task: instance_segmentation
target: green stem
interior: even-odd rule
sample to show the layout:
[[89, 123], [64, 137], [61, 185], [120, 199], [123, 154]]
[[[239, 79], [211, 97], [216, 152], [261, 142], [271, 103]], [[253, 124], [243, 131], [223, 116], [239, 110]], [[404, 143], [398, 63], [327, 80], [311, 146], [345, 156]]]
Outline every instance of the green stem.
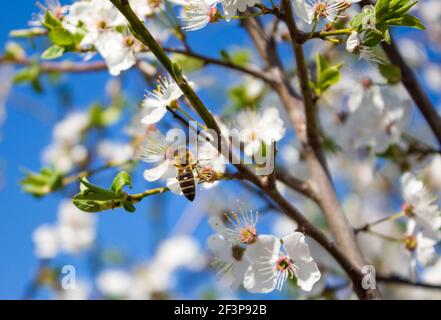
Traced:
[[135, 203], [139, 202], [143, 199], [149, 196], [157, 194], [164, 193], [169, 191], [171, 190], [167, 187], [159, 187], [161, 188], [150, 189], [140, 193], [130, 195], [129, 194], [127, 199], [133, 203]]
[[355, 230], [356, 233], [361, 232], [366, 232], [371, 231], [371, 229], [372, 227], [385, 222], [389, 221], [393, 221], [404, 216], [406, 214], [402, 211], [399, 212], [389, 216], [387, 216], [373, 222], [366, 224], [363, 226]]
[[220, 129], [211, 113], [205, 106], [183, 75], [182, 70], [178, 64], [171, 61], [165, 52], [147, 29], [141, 20], [136, 15], [130, 6], [128, 1], [118, 0], [109, 0], [125, 17], [128, 21], [135, 37], [150, 49], [154, 55], [176, 82], [184, 94], [191, 103], [196, 111], [209, 128], [214, 130], [220, 135]]

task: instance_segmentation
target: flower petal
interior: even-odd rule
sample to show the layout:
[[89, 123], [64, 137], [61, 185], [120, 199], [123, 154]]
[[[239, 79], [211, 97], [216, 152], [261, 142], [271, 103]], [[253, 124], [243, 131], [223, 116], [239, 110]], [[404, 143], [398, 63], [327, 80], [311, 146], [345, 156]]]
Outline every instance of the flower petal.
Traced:
[[173, 193], [177, 195], [183, 195], [179, 182], [176, 178], [168, 178], [167, 181], [167, 186], [170, 190]]
[[157, 166], [151, 169], [146, 169], [144, 172], [144, 178], [148, 181], [150, 182], [155, 181], [161, 178], [168, 170], [170, 165], [170, 161], [166, 160]]
[[167, 111], [166, 107], [163, 106], [156, 101], [156, 103], [154, 106], [154, 98], [146, 98], [143, 103], [145, 114], [141, 121], [142, 123], [147, 125], [154, 124], [158, 122], [163, 118]]
[[248, 269], [245, 275], [243, 285], [249, 292], [258, 293], [267, 293], [272, 291], [276, 288], [277, 280], [277, 271], [275, 263], [279, 256], [280, 250], [280, 242], [278, 238], [270, 235], [260, 235], [257, 239], [255, 243], [247, 247], [246, 253], [252, 264], [251, 268]]
[[282, 240], [285, 250], [289, 257], [295, 261], [302, 260], [308, 261], [311, 259], [309, 247], [305, 240], [305, 235], [300, 232], [294, 232], [282, 238]]
[[297, 283], [303, 290], [307, 291], [311, 291], [315, 283], [320, 279], [321, 275], [320, 271], [317, 266], [317, 264], [311, 259], [307, 261], [305, 260], [296, 261], [295, 264], [298, 268], [294, 272], [297, 278]]

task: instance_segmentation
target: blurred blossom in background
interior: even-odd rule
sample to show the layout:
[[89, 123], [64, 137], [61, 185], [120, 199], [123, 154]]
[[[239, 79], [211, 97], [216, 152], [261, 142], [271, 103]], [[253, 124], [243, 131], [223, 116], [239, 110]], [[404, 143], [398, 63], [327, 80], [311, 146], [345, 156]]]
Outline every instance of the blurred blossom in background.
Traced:
[[[24, 65], [0, 63], [0, 192], [1, 208], [0, 238], [2, 257], [0, 267], [0, 299], [276, 299], [355, 298], [336, 262], [315, 241], [296, 232], [297, 224], [280, 213], [257, 194], [237, 181], [199, 181], [195, 202], [188, 202], [171, 171], [177, 171], [172, 161], [164, 163], [167, 153], [158, 133], [182, 126], [165, 109], [183, 95], [177, 85], [161, 79], [159, 90], [155, 79], [159, 68], [153, 57], [132, 35], [115, 31], [115, 27], [125, 23], [118, 11], [94, 1], [46, 1], [45, 5], [53, 14], [65, 17], [62, 27], [76, 33], [78, 19], [84, 22], [89, 31], [80, 44], [86, 48], [96, 48], [79, 53], [68, 52], [56, 61], [70, 60], [76, 63], [104, 63], [105, 67], [89, 72], [49, 73], [14, 84], [13, 80]], [[363, 232], [356, 234], [367, 263], [374, 265], [378, 273], [396, 275], [441, 286], [441, 262], [439, 258], [439, 197], [441, 188], [441, 154], [426, 151], [439, 148], [433, 135], [402, 84], [387, 86], [384, 78], [369, 58], [374, 53], [362, 51], [359, 35], [351, 34], [351, 42], [338, 47], [317, 38], [305, 44], [307, 60], [313, 64], [317, 51], [331, 61], [343, 62], [340, 81], [323, 93], [318, 102], [319, 117], [325, 140], [326, 153], [339, 198], [351, 224], [357, 227], [409, 209], [412, 213], [375, 227], [375, 232], [394, 238], [406, 237], [406, 245]], [[263, 142], [278, 141], [277, 164], [291, 175], [304, 180], [308, 169], [301, 147], [278, 98], [262, 80], [202, 63], [178, 53], [170, 53], [180, 63], [194, 88], [220, 121], [223, 134], [234, 128], [245, 132], [245, 154], [250, 157], [261, 150]], [[208, 1], [198, 5], [198, 16], [194, 16], [177, 1], [156, 4], [131, 0], [137, 14], [145, 18], [148, 29], [164, 47], [177, 48], [181, 43], [157, 13], [172, 5], [177, 21], [186, 24], [185, 36], [193, 51], [216, 57], [222, 52], [236, 63], [253, 68], [261, 67], [259, 56], [238, 20], [214, 22], [213, 7]], [[96, 168], [98, 172], [87, 179], [97, 185], [109, 187], [117, 171], [112, 164], [130, 172], [134, 193], [166, 186], [172, 191], [146, 198], [136, 205], [136, 212], [130, 213], [121, 208], [97, 213], [83, 213], [72, 202], [72, 197], [79, 192], [79, 180], [50, 195], [48, 190], [34, 186], [26, 191], [42, 197], [34, 197], [24, 192], [20, 182], [26, 174], [49, 167], [64, 179], [85, 169]], [[410, 11], [425, 23], [426, 31], [403, 27], [394, 29], [396, 43], [439, 113], [441, 105], [441, 0], [422, 0]], [[46, 37], [11, 38], [8, 31], [40, 26], [44, 15], [32, 0], [20, 0], [20, 6], [5, 1], [1, 14], [0, 46], [4, 55], [13, 54], [15, 60], [36, 59], [51, 45]], [[243, 249], [256, 242], [276, 243], [271, 249], [271, 262], [281, 266], [282, 258], [303, 251], [296, 259], [307, 261], [305, 281], [295, 265], [272, 275], [275, 286], [267, 288], [259, 270], [237, 265], [233, 257], [223, 255], [219, 248], [235, 247], [238, 240]], [[278, 189], [318, 227], [326, 231], [326, 221], [316, 205], [293, 191], [281, 181], [277, 181]], [[381, 284], [384, 297], [396, 299], [441, 298], [441, 291]], [[281, 24], [274, 34], [287, 70], [294, 71], [294, 62], [286, 28]], [[220, 225], [230, 223], [224, 214], [232, 212], [259, 212], [258, 217], [239, 221], [234, 240]], [[228, 170], [206, 145], [204, 169], [221, 175]], [[66, 290], [60, 286], [65, 264], [75, 267], [75, 288]], [[236, 291], [231, 289], [231, 279], [225, 280], [225, 265], [228, 261], [229, 275], [241, 275]], [[223, 11], [228, 18], [243, 10], [224, 0]], [[150, 148], [140, 154], [145, 134], [150, 134], [155, 153]], [[306, 31], [311, 29], [309, 22], [298, 19], [299, 28]], [[351, 18], [359, 11], [355, 4], [346, 11]], [[264, 17], [265, 30], [272, 30], [271, 17]], [[95, 6], [96, 11], [81, 11], [85, 2]], [[246, 249], [250, 259], [263, 252]], [[292, 271], [300, 281], [283, 278]], [[213, 264], [214, 258], [222, 260], [224, 269]], [[296, 89], [300, 86], [295, 76], [291, 82]], [[285, 239], [283, 247], [277, 247], [278, 239]], [[257, 1], [242, 1], [252, 7]], [[94, 23], [98, 20], [106, 24], [100, 27]], [[258, 237], [269, 233], [273, 238]]]

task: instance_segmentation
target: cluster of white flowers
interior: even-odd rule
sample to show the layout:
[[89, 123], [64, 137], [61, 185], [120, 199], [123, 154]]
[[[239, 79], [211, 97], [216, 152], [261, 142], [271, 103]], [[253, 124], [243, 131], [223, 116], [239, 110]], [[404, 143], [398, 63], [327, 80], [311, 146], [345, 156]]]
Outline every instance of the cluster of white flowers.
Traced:
[[350, 88], [346, 88], [345, 93], [346, 100], [345, 109], [337, 111], [338, 115], [338, 122], [336, 126], [329, 125], [327, 128], [336, 139], [338, 145], [344, 149], [345, 153], [350, 154], [355, 150], [370, 150], [376, 153], [384, 152], [390, 145], [397, 144], [401, 144], [402, 133], [409, 121], [411, 102], [406, 96], [401, 95], [399, 90], [386, 90], [377, 85], [373, 84], [370, 79], [365, 79], [356, 84], [350, 83]]
[[219, 217], [212, 217], [209, 222], [217, 234], [212, 235], [208, 240], [208, 246], [215, 256], [215, 264], [220, 270], [222, 280], [230, 285], [233, 289], [242, 284], [249, 291], [255, 293], [268, 293], [276, 289], [281, 290], [287, 279], [296, 277], [297, 285], [306, 291], [310, 291], [322, 275], [310, 254], [309, 247], [302, 233], [294, 231], [280, 239], [272, 235], [259, 235], [256, 230], [257, 214], [251, 211], [247, 212], [242, 210], [239, 215], [235, 213], [225, 215], [226, 223]]
[[404, 201], [403, 210], [408, 218], [406, 236], [406, 248], [412, 253], [413, 261], [418, 261], [421, 265], [425, 266], [433, 264], [437, 260], [437, 255], [435, 247], [441, 239], [441, 213], [436, 202], [436, 197], [430, 193], [424, 185], [422, 181], [416, 179], [414, 175], [410, 173], [405, 173], [401, 179]]
[[132, 271], [128, 271], [121, 269], [108, 269], [101, 272], [96, 279], [98, 289], [103, 296], [107, 298], [150, 299], [154, 299], [155, 295], [167, 292], [174, 287], [175, 278], [173, 278], [176, 271], [182, 268], [193, 270], [199, 270], [205, 265], [205, 258], [198, 243], [192, 238], [188, 236], [174, 236], [163, 241], [158, 248], [156, 253], [150, 262], [136, 266]]
[[332, 22], [337, 18], [340, 17], [340, 13], [350, 7], [354, 3], [360, 2], [362, 0], [294, 0], [293, 2], [296, 13], [306, 22], [309, 24], [319, 21], [321, 19], [327, 19]]
[[75, 166], [84, 162], [88, 156], [87, 148], [82, 143], [82, 138], [89, 125], [89, 116], [87, 112], [79, 111], [69, 113], [66, 117], [56, 124], [53, 130], [53, 142], [47, 146], [43, 152], [42, 157], [43, 162], [52, 166], [62, 173], [66, 173], [72, 170]]
[[[239, 113], [233, 122], [233, 128], [228, 128], [220, 122], [222, 135], [228, 136], [234, 128], [240, 142], [244, 144], [244, 151], [247, 156], [252, 156], [262, 151], [263, 145], [269, 146], [274, 141], [279, 141], [284, 137], [286, 129], [277, 107], [267, 107], [259, 112], [248, 110]], [[163, 178], [167, 180], [167, 187], [176, 194], [183, 194], [177, 179], [177, 168], [181, 159], [177, 156], [176, 151], [181, 151], [186, 149], [185, 141], [180, 140], [176, 141], [174, 136], [169, 140], [155, 128], [150, 129], [143, 128], [145, 139], [138, 152], [141, 160], [148, 163], [157, 163], [155, 167], [144, 170], [144, 178], [150, 182]], [[183, 95], [181, 88], [169, 77], [159, 79], [158, 87], [152, 92], [148, 92], [142, 104], [143, 108], [141, 112], [141, 124], [148, 126], [156, 125], [164, 116], [167, 112], [167, 108], [179, 109], [179, 100]], [[208, 179], [209, 184], [204, 184], [205, 188], [213, 185], [217, 177], [225, 172], [226, 159], [211, 143], [199, 137], [195, 147], [194, 156], [190, 159], [190, 163], [196, 166], [199, 170], [208, 174], [214, 179]], [[200, 182], [199, 174], [195, 174], [197, 182]]]
[[95, 217], [81, 211], [74, 206], [69, 198], [60, 202], [58, 213], [58, 219], [56, 224], [44, 224], [39, 226], [33, 233], [33, 239], [35, 247], [35, 255], [41, 259], [50, 259], [55, 257], [61, 252], [77, 254], [92, 247], [96, 238], [95, 221]]

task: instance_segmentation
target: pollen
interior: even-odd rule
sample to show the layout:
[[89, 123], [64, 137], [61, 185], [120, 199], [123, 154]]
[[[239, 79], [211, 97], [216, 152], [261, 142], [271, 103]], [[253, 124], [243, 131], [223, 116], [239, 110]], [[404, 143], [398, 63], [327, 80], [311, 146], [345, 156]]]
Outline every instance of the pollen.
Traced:
[[329, 15], [328, 12], [328, 4], [324, 2], [317, 2], [314, 6], [313, 8], [314, 16], [318, 18], [325, 18]]
[[240, 237], [240, 242], [246, 244], [251, 244], [255, 242], [257, 237], [257, 235], [256, 228], [251, 226], [249, 227], [248, 227], [240, 229], [239, 233]]
[[283, 256], [279, 258], [276, 263], [276, 267], [278, 271], [282, 272], [291, 270], [293, 267], [293, 260], [286, 256]]
[[409, 235], [411, 236], [407, 236], [404, 240], [405, 241], [405, 245], [406, 249], [410, 251], [414, 251], [416, 249], [417, 245], [417, 241], [415, 236]]
[[402, 209], [406, 216], [411, 217], [413, 217], [414, 213], [413, 212], [413, 206], [411, 204], [405, 203], [402, 205]]

